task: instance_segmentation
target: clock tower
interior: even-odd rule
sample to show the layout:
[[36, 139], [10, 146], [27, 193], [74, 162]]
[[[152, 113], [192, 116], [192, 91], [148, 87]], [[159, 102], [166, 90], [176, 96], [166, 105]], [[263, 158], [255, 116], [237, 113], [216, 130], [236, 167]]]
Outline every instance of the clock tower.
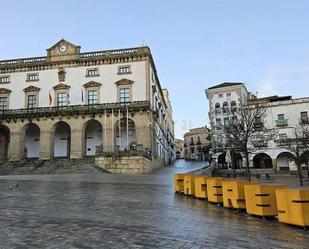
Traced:
[[80, 46], [77, 46], [71, 43], [64, 39], [61, 39], [61, 40], [51, 47], [47, 49], [47, 61], [52, 62], [57, 61], [76, 60], [80, 59]]

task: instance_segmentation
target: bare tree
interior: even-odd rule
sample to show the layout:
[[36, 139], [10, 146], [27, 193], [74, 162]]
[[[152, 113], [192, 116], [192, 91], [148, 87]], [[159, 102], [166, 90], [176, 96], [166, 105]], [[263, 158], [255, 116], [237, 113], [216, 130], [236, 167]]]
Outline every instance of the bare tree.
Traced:
[[263, 124], [267, 109], [261, 105], [255, 104], [257, 105], [249, 105], [242, 108], [238, 111], [232, 113], [232, 118], [224, 126], [226, 145], [233, 153], [237, 152], [241, 152], [245, 155], [246, 165], [246, 169], [248, 181], [251, 181], [251, 175], [249, 165], [249, 157], [250, 153], [251, 153], [259, 148], [266, 146], [269, 140], [273, 139], [274, 131], [268, 130]]
[[[303, 186], [303, 179], [301, 169], [301, 165], [305, 163], [309, 164], [308, 163], [309, 159], [309, 126], [307, 125], [301, 125], [303, 126], [293, 127], [287, 127], [293, 129], [292, 136], [287, 137], [284, 142], [284, 144], [286, 144], [287, 149], [293, 152], [294, 156], [292, 159], [295, 163], [297, 167], [298, 174], [300, 186]], [[309, 165], [307, 165], [307, 172], [309, 178]]]

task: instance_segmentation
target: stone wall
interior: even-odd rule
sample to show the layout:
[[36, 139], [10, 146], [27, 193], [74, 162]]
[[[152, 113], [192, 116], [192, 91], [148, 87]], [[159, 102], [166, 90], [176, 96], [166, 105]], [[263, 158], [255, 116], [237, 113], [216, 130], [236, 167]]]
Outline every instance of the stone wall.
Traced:
[[102, 156], [100, 157], [96, 157], [95, 162], [97, 166], [112, 173], [131, 174], [143, 174], [148, 173], [152, 171], [157, 168], [163, 167], [163, 163], [156, 160], [152, 161], [147, 158], [143, 156], [139, 155], [140, 156], [118, 156], [106, 157]]

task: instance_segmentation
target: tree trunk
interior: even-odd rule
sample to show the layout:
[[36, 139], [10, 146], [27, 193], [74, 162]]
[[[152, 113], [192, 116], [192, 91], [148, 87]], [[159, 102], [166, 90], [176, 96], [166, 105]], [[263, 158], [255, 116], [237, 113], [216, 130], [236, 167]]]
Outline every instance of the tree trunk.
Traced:
[[303, 186], [303, 183], [301, 169], [301, 164], [297, 159], [297, 163], [295, 164], [297, 164], [297, 168], [299, 180], [300, 186]]
[[245, 151], [246, 165], [247, 177], [249, 182], [251, 182], [251, 177], [249, 165], [249, 155], [247, 151]]
[[231, 152], [231, 157], [232, 171], [233, 178], [236, 178], [236, 172], [234, 160], [234, 154], [235, 153]]

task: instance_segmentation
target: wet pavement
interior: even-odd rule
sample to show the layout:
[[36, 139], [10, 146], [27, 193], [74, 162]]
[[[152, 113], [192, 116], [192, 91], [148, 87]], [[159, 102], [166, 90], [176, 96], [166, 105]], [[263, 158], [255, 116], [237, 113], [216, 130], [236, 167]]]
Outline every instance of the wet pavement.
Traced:
[[207, 203], [206, 201], [173, 194], [173, 177], [175, 173], [189, 171], [202, 165], [180, 161], [173, 167], [167, 167], [148, 175], [134, 176], [107, 174], [99, 174], [91, 175], [87, 174], [20, 176], [0, 176], [0, 248], [140, 248], [309, 248], [309, 232], [295, 227], [279, 223], [275, 220], [265, 220]]

